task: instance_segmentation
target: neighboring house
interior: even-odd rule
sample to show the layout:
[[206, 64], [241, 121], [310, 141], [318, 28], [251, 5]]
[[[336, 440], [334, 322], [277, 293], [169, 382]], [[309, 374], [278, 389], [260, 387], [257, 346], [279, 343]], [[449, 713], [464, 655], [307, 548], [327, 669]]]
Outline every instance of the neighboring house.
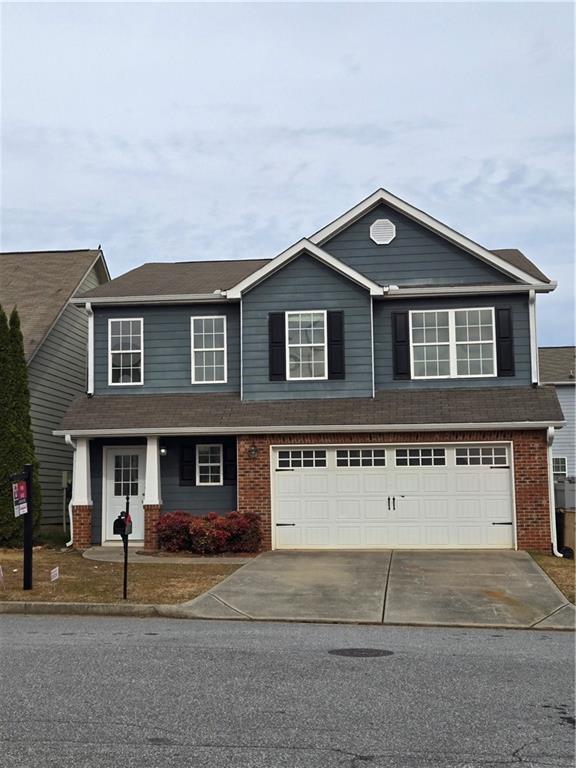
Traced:
[[561, 347], [540, 347], [539, 352], [539, 360], [540, 382], [544, 384], [553, 384], [556, 388], [556, 392], [561, 405], [566, 422], [566, 426], [556, 435], [552, 448], [553, 460], [553, 473], [555, 479], [568, 476], [576, 477], [576, 416], [575, 412], [576, 394], [576, 381], [575, 377], [576, 361], [576, 348], [571, 345]]
[[72, 296], [98, 287], [110, 279], [103, 253], [99, 250], [0, 253], [0, 304], [8, 314], [16, 305], [20, 317], [29, 377], [32, 427], [42, 493], [42, 524], [44, 528], [62, 528], [65, 512], [66, 485], [71, 479], [72, 449], [53, 434], [74, 397], [86, 391], [86, 355], [88, 330], [84, 310], [70, 303]]
[[74, 300], [87, 305], [93, 343], [89, 354], [88, 395], [74, 401], [57, 434], [70, 436], [76, 444], [73, 495], [75, 546], [116, 543], [112, 523], [130, 495], [134, 541], [156, 547], [155, 523], [161, 513], [182, 509], [193, 515], [236, 510], [261, 514], [265, 548], [512, 548], [549, 550], [553, 534], [550, 515], [549, 440], [564, 419], [553, 387], [539, 387], [535, 316], [535, 294], [551, 292], [556, 285], [517, 249], [489, 251], [388, 192], [381, 189], [329, 225], [270, 260], [163, 263], [146, 264]]

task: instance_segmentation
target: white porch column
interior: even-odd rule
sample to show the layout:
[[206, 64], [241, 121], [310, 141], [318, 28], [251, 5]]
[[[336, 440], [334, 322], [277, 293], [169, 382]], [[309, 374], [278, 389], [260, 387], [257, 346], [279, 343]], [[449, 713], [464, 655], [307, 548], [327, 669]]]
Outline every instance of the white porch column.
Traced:
[[92, 506], [90, 468], [89, 441], [85, 438], [78, 438], [76, 442], [76, 448], [73, 455], [72, 499], [72, 506]]
[[145, 483], [144, 506], [161, 506], [160, 458], [159, 449], [159, 441], [157, 437], [147, 436], [145, 476]]

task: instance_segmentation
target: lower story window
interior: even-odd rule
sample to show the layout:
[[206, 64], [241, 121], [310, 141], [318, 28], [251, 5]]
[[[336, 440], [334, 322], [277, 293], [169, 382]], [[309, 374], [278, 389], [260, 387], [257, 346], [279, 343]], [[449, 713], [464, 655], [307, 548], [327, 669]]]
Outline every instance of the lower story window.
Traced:
[[444, 448], [411, 448], [409, 449], [396, 449], [396, 466], [400, 467], [415, 466], [442, 466], [446, 465], [446, 453]]
[[566, 457], [553, 457], [552, 464], [553, 462], [553, 476], [554, 480], [558, 480], [563, 478], [567, 476], [567, 461]]
[[374, 467], [386, 465], [385, 453], [385, 449], [338, 449], [336, 452], [336, 463], [337, 467]]
[[326, 450], [320, 449], [299, 449], [295, 450], [292, 449], [288, 450], [278, 450], [278, 469], [309, 468], [326, 467]]
[[196, 485], [223, 485], [223, 472], [222, 445], [202, 445], [200, 444], [196, 446]]

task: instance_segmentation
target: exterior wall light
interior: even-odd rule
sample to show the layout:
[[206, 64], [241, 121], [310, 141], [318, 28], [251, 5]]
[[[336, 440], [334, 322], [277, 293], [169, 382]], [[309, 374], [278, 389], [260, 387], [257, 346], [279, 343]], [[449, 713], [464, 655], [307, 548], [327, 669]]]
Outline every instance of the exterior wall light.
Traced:
[[165, 446], [161, 446], [159, 451], [160, 455], [160, 456], [164, 457], [166, 456], [168, 452], [166, 447]]
[[248, 453], [250, 458], [253, 459], [257, 458], [258, 454], [258, 449], [255, 443], [252, 443], [252, 444], [249, 449]]

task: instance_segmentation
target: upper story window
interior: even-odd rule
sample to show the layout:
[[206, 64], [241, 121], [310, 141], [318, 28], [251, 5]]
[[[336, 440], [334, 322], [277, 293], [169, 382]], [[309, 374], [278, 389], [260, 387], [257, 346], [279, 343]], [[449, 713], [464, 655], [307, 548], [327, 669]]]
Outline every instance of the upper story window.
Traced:
[[566, 457], [553, 457], [552, 461], [553, 465], [553, 480], [559, 480], [567, 476], [567, 461]]
[[221, 316], [191, 317], [192, 359], [192, 383], [203, 384], [226, 383], [227, 379], [226, 330], [226, 316]]
[[496, 375], [496, 362], [494, 312], [492, 308], [431, 311], [410, 311], [410, 330], [412, 375], [413, 379], [432, 378], [487, 377]]
[[139, 385], [143, 383], [143, 318], [131, 318], [129, 319], [110, 319], [108, 328], [109, 332], [109, 385]]
[[327, 379], [327, 338], [326, 323], [327, 315], [326, 311], [291, 312], [286, 312], [286, 358], [287, 380], [296, 380]]

